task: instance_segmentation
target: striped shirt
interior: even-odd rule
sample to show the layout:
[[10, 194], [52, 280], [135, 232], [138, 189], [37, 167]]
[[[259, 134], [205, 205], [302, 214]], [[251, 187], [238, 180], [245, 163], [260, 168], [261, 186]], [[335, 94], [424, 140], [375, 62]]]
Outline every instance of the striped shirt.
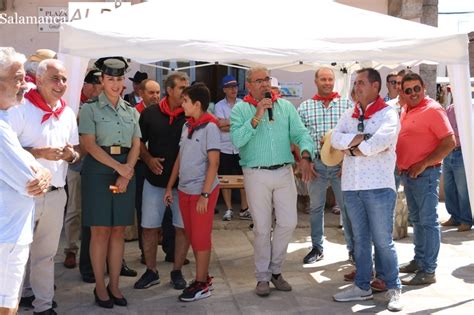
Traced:
[[303, 102], [298, 108], [298, 113], [303, 123], [308, 130], [315, 144], [315, 156], [319, 155], [321, 147], [320, 141], [328, 130], [335, 128], [340, 118], [346, 110], [354, 106], [350, 100], [341, 98], [337, 98], [330, 102], [328, 108], [325, 107], [322, 101], [316, 101], [312, 99], [309, 99]]
[[256, 128], [252, 128], [251, 121], [256, 113], [256, 107], [246, 102], [240, 102], [233, 106], [231, 117], [231, 126], [230, 131], [233, 144], [239, 149], [241, 158], [240, 162], [241, 166], [248, 168], [262, 166], [269, 166], [295, 162], [290, 149], [290, 144], [294, 143], [299, 146], [300, 152], [307, 151], [313, 158], [314, 147], [314, 143], [298, 115], [294, 105], [286, 100], [279, 98], [273, 105], [273, 113], [274, 121], [270, 122], [268, 118], [268, 112], [267, 110]]

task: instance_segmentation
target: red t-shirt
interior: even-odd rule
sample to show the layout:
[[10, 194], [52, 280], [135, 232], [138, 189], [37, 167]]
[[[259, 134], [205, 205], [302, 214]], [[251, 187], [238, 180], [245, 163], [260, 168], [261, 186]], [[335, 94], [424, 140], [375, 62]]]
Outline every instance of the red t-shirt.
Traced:
[[[407, 106], [404, 106], [400, 117], [401, 129], [399, 135], [396, 149], [397, 157], [397, 166], [399, 170], [405, 170], [414, 164], [423, 160], [431, 154], [438, 146], [443, 138], [454, 134], [445, 111], [437, 102], [426, 97], [421, 103], [414, 108], [407, 111]], [[441, 160], [434, 163], [436, 164], [441, 163]]]

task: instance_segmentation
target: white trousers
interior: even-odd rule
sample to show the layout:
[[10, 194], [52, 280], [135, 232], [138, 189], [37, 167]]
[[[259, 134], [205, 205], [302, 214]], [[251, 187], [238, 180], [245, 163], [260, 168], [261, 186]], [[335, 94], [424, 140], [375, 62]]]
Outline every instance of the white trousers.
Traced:
[[54, 294], [54, 260], [58, 247], [64, 214], [64, 210], [66, 203], [66, 194], [64, 188], [48, 192], [44, 196], [35, 198], [35, 225], [33, 239], [31, 246], [30, 258], [28, 262], [25, 277], [22, 296], [27, 297], [35, 295], [35, 299], [33, 303], [35, 312], [41, 312], [51, 308]]
[[23, 245], [7, 243], [4, 243], [0, 245], [0, 307], [13, 309], [17, 307], [22, 283], [25, 273], [25, 269], [29, 254], [30, 244]]
[[[297, 194], [292, 167], [289, 165], [276, 170], [264, 170], [245, 168], [243, 169], [244, 177], [244, 184], [251, 213], [254, 224], [254, 253], [256, 269], [256, 277], [257, 281], [270, 281], [272, 274], [277, 274], [281, 273], [281, 268], [286, 256], [287, 248], [297, 223]], [[276, 223], [272, 235], [271, 231], [273, 221], [272, 217], [273, 207], [275, 210]]]

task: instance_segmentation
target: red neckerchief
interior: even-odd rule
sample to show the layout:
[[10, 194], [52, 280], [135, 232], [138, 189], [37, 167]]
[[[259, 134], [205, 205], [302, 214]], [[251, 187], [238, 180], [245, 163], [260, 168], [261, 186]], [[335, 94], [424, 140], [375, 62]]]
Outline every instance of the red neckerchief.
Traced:
[[192, 135], [195, 130], [200, 128], [201, 126], [203, 127], [209, 123], [213, 123], [217, 125], [218, 121], [216, 117], [211, 114], [206, 112], [197, 120], [191, 117], [187, 119], [188, 133], [188, 139], [191, 139]]
[[169, 123], [170, 125], [174, 122], [172, 121], [181, 114], [184, 113], [184, 109], [181, 107], [179, 107], [171, 111], [170, 106], [168, 101], [168, 97], [166, 95], [159, 103], [159, 107], [162, 113], [163, 113], [169, 116], [170, 118]]
[[29, 100], [34, 106], [40, 109], [45, 112], [46, 112], [42, 118], [41, 123], [43, 123], [49, 119], [52, 116], [56, 117], [58, 120], [61, 114], [64, 110], [66, 106], [65, 100], [61, 99], [60, 100], [61, 106], [55, 110], [53, 111], [51, 107], [45, 102], [42, 96], [38, 93], [37, 89], [32, 89], [27, 93], [25, 94], [25, 98]]
[[[369, 106], [363, 114], [364, 114], [364, 119], [369, 119], [377, 112], [388, 106], [379, 95], [376, 100], [373, 104]], [[358, 119], [360, 115], [359, 109], [360, 103], [359, 103], [354, 106], [354, 111], [352, 115], [352, 118], [356, 118]]]
[[84, 102], [88, 101], [89, 98], [87, 97], [81, 92], [80, 101], [81, 104], [86, 103]]
[[329, 102], [336, 98], [340, 98], [340, 96], [337, 92], [333, 92], [328, 96], [324, 97], [319, 95], [320, 94], [315, 94], [312, 99], [316, 101]]
[[32, 83], [36, 85], [36, 79], [35, 77], [30, 75], [31, 74], [26, 74], [25, 79], [26, 82], [28, 82]]
[[142, 101], [138, 103], [135, 107], [136, 110], [140, 113], [142, 113], [145, 108], [146, 108], [144, 104], [143, 99]]
[[[251, 104], [256, 107], [258, 103], [258, 102], [249, 92], [243, 99], [243, 101]], [[279, 96], [272, 92], [271, 91], [272, 96], [271, 98], [272, 102], [276, 102], [279, 97]]]

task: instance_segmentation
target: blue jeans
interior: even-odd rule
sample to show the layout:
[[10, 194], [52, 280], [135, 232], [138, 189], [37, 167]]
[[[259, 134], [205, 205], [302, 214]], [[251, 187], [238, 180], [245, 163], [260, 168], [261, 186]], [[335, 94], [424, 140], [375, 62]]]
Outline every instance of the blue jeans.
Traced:
[[313, 248], [317, 248], [323, 252], [324, 221], [324, 210], [326, 199], [326, 193], [329, 185], [331, 185], [337, 203], [341, 209], [341, 214], [343, 219], [344, 235], [346, 242], [348, 251], [353, 252], [352, 237], [352, 231], [345, 206], [341, 190], [341, 177], [337, 174], [342, 170], [340, 166], [329, 167], [323, 164], [320, 159], [315, 159], [314, 164], [314, 169], [319, 175], [309, 184], [310, 206], [311, 234], [312, 244]]
[[398, 276], [398, 260], [397, 255], [392, 237], [395, 203], [396, 203], [396, 192], [388, 187], [380, 189], [353, 191], [344, 191], [343, 195], [346, 203], [347, 211], [352, 227], [354, 246], [354, 255], [357, 271], [355, 279], [355, 283], [360, 289], [367, 290], [370, 288], [370, 283], [372, 276], [372, 241], [377, 252], [376, 263], [383, 274], [383, 278], [388, 289], [397, 288], [401, 288], [401, 283]]
[[456, 150], [458, 151], [453, 151], [444, 159], [443, 166], [445, 201], [446, 208], [448, 212], [457, 224], [463, 223], [469, 225], [473, 225], [473, 221], [470, 204], [467, 185], [466, 175], [463, 161], [462, 150]]
[[414, 232], [413, 240], [415, 248], [415, 254], [414, 259], [417, 263], [421, 271], [431, 273], [435, 272], [440, 246], [440, 227], [438, 221], [437, 208], [439, 200], [439, 182], [441, 171], [440, 167], [433, 167], [427, 169], [416, 178], [412, 178], [408, 177], [406, 172], [401, 173], [401, 179], [403, 184], [406, 197], [409, 215], [409, 219], [413, 226]]

